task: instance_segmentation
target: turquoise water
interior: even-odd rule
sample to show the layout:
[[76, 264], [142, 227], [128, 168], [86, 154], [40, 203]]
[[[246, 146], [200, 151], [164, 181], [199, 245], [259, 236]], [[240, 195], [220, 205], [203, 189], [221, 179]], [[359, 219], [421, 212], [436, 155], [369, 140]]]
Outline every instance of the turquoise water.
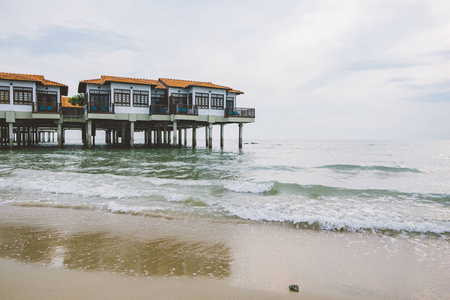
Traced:
[[168, 216], [225, 220], [244, 220], [290, 224], [297, 227], [327, 230], [398, 232], [448, 235], [450, 231], [450, 141], [416, 141], [412, 142], [386, 141], [313, 141], [291, 140], [254, 140], [245, 145], [242, 151], [237, 150], [235, 143], [226, 143], [226, 149], [168, 149], [158, 148], [116, 149], [100, 146], [93, 150], [85, 150], [76, 145], [68, 145], [63, 150], [52, 146], [0, 151], [0, 205], [39, 206], [59, 207], [63, 209], [87, 209], [118, 213], [158, 216]]

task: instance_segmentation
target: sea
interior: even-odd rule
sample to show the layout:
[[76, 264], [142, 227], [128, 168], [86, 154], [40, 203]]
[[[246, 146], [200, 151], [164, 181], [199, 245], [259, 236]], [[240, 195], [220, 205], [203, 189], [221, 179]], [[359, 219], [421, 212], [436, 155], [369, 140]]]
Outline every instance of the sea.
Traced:
[[398, 234], [436, 236], [448, 240], [450, 236], [450, 141], [321, 140], [304, 140], [248, 139], [240, 151], [235, 140], [225, 141], [225, 148], [206, 149], [200, 140], [197, 148], [150, 148], [138, 145], [135, 149], [114, 148], [98, 144], [95, 149], [87, 150], [80, 145], [69, 143], [59, 150], [54, 143], [44, 143], [35, 147], [0, 151], [0, 206], [53, 207], [68, 210], [74, 209], [101, 211], [110, 214], [125, 214], [146, 216], [217, 220], [224, 222], [243, 221], [286, 226], [306, 230], [358, 232], [375, 232], [382, 235]]

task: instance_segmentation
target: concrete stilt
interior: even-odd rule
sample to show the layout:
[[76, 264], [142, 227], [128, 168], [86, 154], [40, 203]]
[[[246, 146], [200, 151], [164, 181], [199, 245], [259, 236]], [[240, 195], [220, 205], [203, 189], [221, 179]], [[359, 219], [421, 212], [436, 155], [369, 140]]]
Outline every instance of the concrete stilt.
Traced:
[[13, 123], [9, 123], [9, 143], [10, 149], [13, 149], [14, 145], [14, 136], [13, 127]]
[[243, 124], [241, 123], [239, 123], [239, 149], [242, 149], [243, 139], [242, 135], [243, 131]]
[[220, 127], [220, 146], [222, 150], [224, 147], [224, 124], [221, 124]]
[[168, 142], [168, 136], [167, 125], [164, 125], [163, 129], [164, 131], [164, 144], [167, 144]]
[[205, 145], [207, 149], [209, 146], [209, 127], [207, 124], [205, 127]]
[[62, 124], [58, 124], [57, 135], [57, 139], [58, 147], [62, 147]]
[[178, 130], [178, 146], [180, 146], [181, 148], [182, 144], [182, 130], [180, 127]]
[[177, 126], [177, 121], [173, 121], [173, 146], [176, 147], [177, 147], [177, 141], [178, 143], [177, 134], [178, 133]]
[[209, 149], [212, 149], [212, 144], [213, 130], [212, 132], [213, 127], [212, 123], [209, 123]]
[[196, 147], [197, 142], [196, 139], [196, 126], [194, 125], [192, 129], [192, 148], [195, 149]]
[[133, 148], [134, 146], [134, 124], [135, 126], [134, 122], [130, 122], [130, 148]]
[[187, 146], [187, 128], [185, 128], [184, 131], [184, 146]]
[[92, 120], [88, 120], [86, 124], [86, 147], [89, 149], [93, 148], [92, 147], [91, 139], [92, 129]]

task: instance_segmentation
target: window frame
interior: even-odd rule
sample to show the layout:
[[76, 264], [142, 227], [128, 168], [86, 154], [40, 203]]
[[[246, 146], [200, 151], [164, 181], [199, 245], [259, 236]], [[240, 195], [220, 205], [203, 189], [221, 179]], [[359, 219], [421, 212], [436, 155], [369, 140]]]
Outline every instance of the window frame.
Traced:
[[148, 107], [149, 105], [149, 92], [144, 90], [134, 90], [133, 93], [133, 107]]
[[14, 87], [13, 90], [13, 104], [16, 105], [31, 105], [33, 102], [33, 88], [25, 87]]
[[224, 108], [224, 102], [225, 96], [222, 94], [211, 94], [211, 109], [219, 110], [223, 110]]
[[206, 93], [195, 92], [195, 104], [198, 108], [203, 109], [209, 109], [209, 95], [210, 94]]
[[130, 106], [131, 98], [131, 91], [126, 89], [114, 89], [114, 105], [117, 106], [123, 106], [128, 107]]
[[0, 86], [0, 104], [10, 104], [10, 87], [8, 86]]

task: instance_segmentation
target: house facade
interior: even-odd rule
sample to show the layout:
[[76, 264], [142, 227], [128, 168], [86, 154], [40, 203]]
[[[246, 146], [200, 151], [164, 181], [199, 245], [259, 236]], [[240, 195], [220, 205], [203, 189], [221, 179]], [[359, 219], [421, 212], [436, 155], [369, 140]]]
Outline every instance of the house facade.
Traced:
[[105, 130], [106, 143], [114, 145], [134, 146], [134, 132], [144, 132], [146, 144], [167, 145], [177, 146], [182, 144], [182, 131], [184, 131], [184, 142], [186, 146], [187, 130], [192, 130], [192, 146], [196, 147], [196, 129], [205, 128], [206, 146], [212, 147], [212, 129], [214, 125], [220, 125], [221, 135], [221, 146], [223, 146], [223, 129], [226, 124], [239, 124], [239, 146], [242, 147], [242, 126], [246, 123], [253, 123], [255, 119], [255, 109], [238, 107], [237, 97], [244, 92], [209, 82], [162, 78], [157, 80], [103, 75], [99, 78], [79, 81], [78, 92], [84, 94], [85, 98], [84, 106], [76, 107], [68, 104], [66, 99], [63, 106], [61, 100], [68, 92], [68, 86], [47, 79], [42, 75], [36, 75], [9, 73], [0, 73], [0, 146], [17, 144], [22, 145], [24, 141], [38, 142], [37, 131], [53, 130], [58, 133], [58, 145], [61, 146], [64, 140], [64, 129], [75, 128], [82, 130], [83, 142], [87, 148], [95, 146], [95, 138], [97, 130]]
[[48, 80], [42, 75], [10, 73], [0, 72], [0, 145], [13, 145], [15, 141], [19, 145], [31, 144], [37, 140], [37, 135], [38, 127], [53, 127], [59, 125], [61, 120], [60, 111], [61, 96], [68, 94], [68, 86], [57, 82]]

